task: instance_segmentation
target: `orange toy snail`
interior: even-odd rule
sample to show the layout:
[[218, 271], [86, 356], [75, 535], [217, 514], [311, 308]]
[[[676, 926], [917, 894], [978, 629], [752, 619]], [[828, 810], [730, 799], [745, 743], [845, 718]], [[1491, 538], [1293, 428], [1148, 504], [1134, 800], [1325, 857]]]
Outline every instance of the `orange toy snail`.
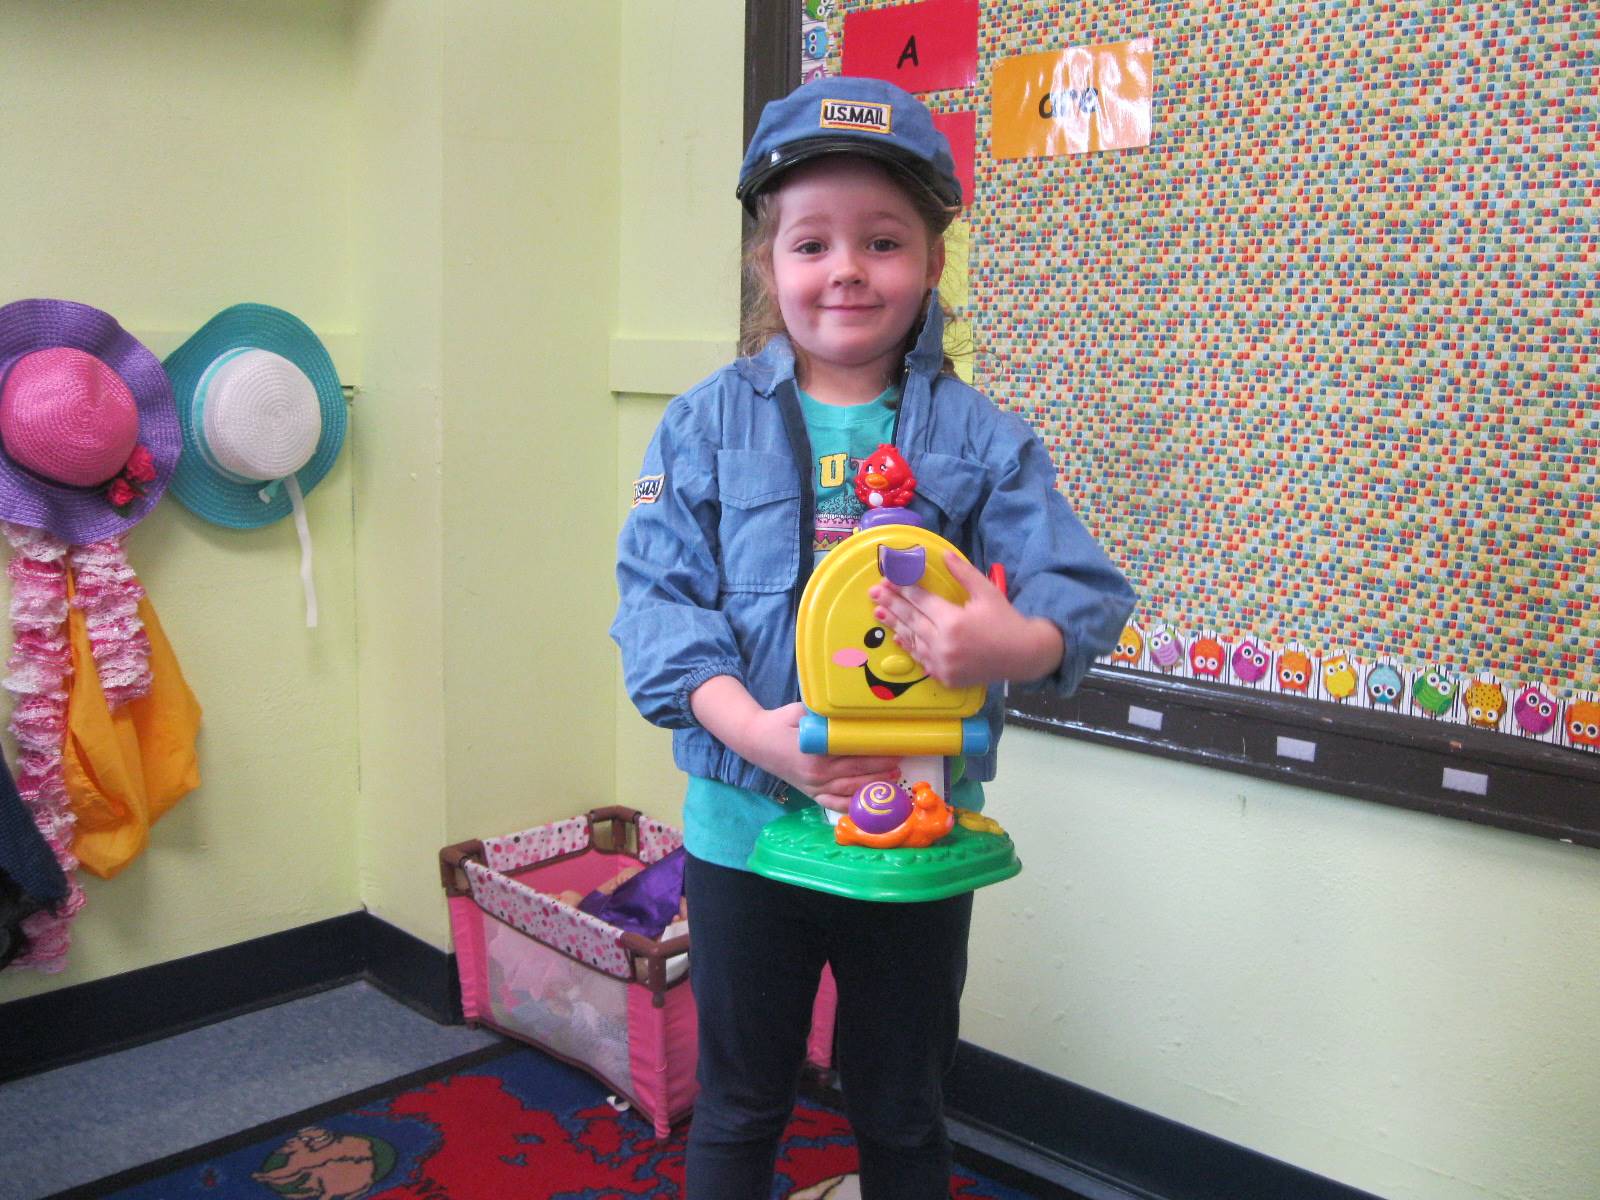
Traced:
[[875, 781], [863, 786], [853, 795], [848, 812], [835, 827], [836, 842], [842, 845], [860, 845], [878, 849], [901, 847], [924, 849], [945, 836], [953, 829], [954, 812], [928, 782], [918, 782], [908, 791], [903, 782]]

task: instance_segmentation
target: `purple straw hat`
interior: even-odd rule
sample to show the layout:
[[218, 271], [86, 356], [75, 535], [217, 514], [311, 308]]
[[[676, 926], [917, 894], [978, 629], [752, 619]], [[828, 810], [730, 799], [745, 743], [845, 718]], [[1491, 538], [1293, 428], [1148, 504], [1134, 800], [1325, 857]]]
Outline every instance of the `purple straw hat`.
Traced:
[[138, 523], [154, 507], [175, 471], [182, 439], [170, 385], [159, 360], [104, 311], [71, 301], [28, 299], [0, 306], [0, 519], [48, 532], [70, 544], [87, 544], [120, 535]]

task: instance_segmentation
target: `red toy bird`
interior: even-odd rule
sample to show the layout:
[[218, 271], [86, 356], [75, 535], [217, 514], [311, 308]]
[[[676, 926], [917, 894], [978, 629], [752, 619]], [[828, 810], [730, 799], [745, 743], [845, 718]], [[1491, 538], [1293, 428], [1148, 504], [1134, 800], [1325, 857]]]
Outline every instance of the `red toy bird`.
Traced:
[[863, 460], [857, 473], [855, 486], [858, 498], [870, 508], [888, 507], [902, 507], [908, 504], [915, 494], [916, 480], [909, 466], [896, 448], [890, 444], [883, 444], [876, 448], [870, 456]]

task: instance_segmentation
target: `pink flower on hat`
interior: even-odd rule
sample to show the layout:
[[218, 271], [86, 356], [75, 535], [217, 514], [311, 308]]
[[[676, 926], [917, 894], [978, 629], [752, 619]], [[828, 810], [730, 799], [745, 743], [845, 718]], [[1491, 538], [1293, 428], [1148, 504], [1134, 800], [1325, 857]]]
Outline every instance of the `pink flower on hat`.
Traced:
[[119, 513], [123, 513], [137, 501], [141, 494], [130, 482], [120, 475], [111, 481], [106, 491], [110, 503]]
[[145, 446], [139, 444], [134, 447], [123, 470], [123, 474], [130, 480], [139, 483], [149, 483], [157, 477], [153, 457]]
[[146, 447], [136, 444], [121, 471], [107, 483], [105, 490], [109, 502], [119, 515], [124, 515], [135, 502], [147, 492], [144, 485], [156, 479], [156, 471], [152, 457]]

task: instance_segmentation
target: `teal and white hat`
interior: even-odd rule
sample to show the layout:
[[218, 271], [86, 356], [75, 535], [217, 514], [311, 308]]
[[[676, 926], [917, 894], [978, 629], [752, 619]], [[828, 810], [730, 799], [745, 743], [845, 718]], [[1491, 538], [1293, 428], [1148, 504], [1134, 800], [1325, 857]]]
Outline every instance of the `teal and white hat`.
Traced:
[[308, 627], [317, 623], [310, 534], [303, 499], [330, 470], [344, 442], [346, 407], [341, 385], [327, 350], [308, 326], [287, 311], [259, 304], [239, 304], [217, 314], [166, 359], [184, 444], [170, 490], [185, 507], [204, 519], [230, 528], [256, 528], [293, 515], [301, 544]]

